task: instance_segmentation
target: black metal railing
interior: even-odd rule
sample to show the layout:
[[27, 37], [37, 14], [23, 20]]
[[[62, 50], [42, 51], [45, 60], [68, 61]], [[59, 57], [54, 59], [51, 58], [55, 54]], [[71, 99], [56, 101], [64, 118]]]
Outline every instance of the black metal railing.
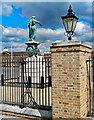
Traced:
[[90, 58], [86, 61], [87, 71], [87, 75], [88, 81], [86, 82], [88, 82], [87, 86], [88, 94], [87, 93], [88, 101], [88, 107], [87, 105], [88, 111], [88, 115], [91, 115], [89, 116], [94, 115], [94, 58]]
[[25, 106], [38, 108], [47, 109], [51, 109], [51, 85], [52, 87], [51, 78], [51, 63], [50, 59], [45, 59], [42, 57], [33, 58], [35, 57], [31, 58], [29, 58], [25, 60], [19, 61], [10, 61], [6, 59], [7, 60], [2, 61], [2, 63], [0, 67], [1, 70], [2, 68], [1, 81], [1, 87], [0, 85], [1, 94], [0, 101], [4, 103], [19, 105], [21, 107], [25, 107]]

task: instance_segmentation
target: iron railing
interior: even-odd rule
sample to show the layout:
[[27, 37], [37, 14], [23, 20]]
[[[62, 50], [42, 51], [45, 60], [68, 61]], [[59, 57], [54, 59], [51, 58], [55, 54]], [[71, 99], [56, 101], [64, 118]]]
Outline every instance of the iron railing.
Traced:
[[92, 58], [93, 59], [89, 58], [86, 62], [87, 70], [87, 76], [88, 80], [87, 83], [88, 81], [87, 87], [88, 93], [87, 98], [88, 96], [88, 107], [87, 105], [88, 109], [88, 115], [94, 115], [94, 59]]
[[29, 58], [25, 60], [19, 61], [13, 60], [15, 61], [4, 60], [0, 65], [1, 66], [0, 68], [2, 72], [1, 77], [1, 84], [0, 88], [1, 94], [0, 101], [3, 103], [19, 105], [21, 107], [25, 107], [25, 106], [37, 108], [47, 109], [51, 109], [51, 85], [52, 87], [51, 80], [51, 63], [50, 59], [45, 59], [42, 57], [37, 57], [39, 58], [32, 57], [34, 58]]

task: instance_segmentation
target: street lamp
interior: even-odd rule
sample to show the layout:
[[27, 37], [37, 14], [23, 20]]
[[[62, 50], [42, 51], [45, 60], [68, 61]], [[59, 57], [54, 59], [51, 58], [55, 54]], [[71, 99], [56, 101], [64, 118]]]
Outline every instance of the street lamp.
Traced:
[[73, 11], [71, 6], [70, 4], [67, 15], [65, 16], [61, 16], [65, 29], [67, 34], [68, 40], [71, 40], [71, 36], [72, 36], [76, 27], [76, 26], [78, 19], [72, 12]]

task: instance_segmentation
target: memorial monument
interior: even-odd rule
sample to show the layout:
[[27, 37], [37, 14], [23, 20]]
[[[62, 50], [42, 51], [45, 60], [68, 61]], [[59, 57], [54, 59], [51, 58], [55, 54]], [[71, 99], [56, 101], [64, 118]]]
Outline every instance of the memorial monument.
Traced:
[[35, 16], [32, 16], [31, 20], [30, 20], [28, 25], [29, 31], [29, 41], [25, 43], [27, 46], [26, 51], [29, 57], [32, 57], [33, 55], [37, 56], [39, 52], [38, 46], [40, 43], [36, 41], [36, 37], [37, 25], [38, 23], [41, 27], [42, 26], [40, 22], [35, 19]]

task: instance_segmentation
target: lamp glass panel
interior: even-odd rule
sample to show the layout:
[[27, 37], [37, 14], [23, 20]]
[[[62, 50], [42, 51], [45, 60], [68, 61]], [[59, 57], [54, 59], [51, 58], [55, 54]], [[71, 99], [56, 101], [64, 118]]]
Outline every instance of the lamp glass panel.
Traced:
[[77, 19], [70, 17], [72, 18], [67, 18], [63, 19], [63, 22], [66, 32], [74, 32], [77, 22]]
[[73, 25], [72, 21], [73, 23], [73, 18], [67, 18], [65, 19], [64, 20], [64, 24], [66, 32], [70, 32], [72, 29], [72, 23]]
[[68, 28], [68, 25], [66, 21], [64, 20], [63, 22], [66, 32]]
[[76, 27], [77, 21], [74, 17], [72, 28], [72, 31], [74, 31]]
[[72, 21], [68, 21], [67, 25], [68, 23], [68, 30], [67, 31], [71, 32], [72, 26]]

